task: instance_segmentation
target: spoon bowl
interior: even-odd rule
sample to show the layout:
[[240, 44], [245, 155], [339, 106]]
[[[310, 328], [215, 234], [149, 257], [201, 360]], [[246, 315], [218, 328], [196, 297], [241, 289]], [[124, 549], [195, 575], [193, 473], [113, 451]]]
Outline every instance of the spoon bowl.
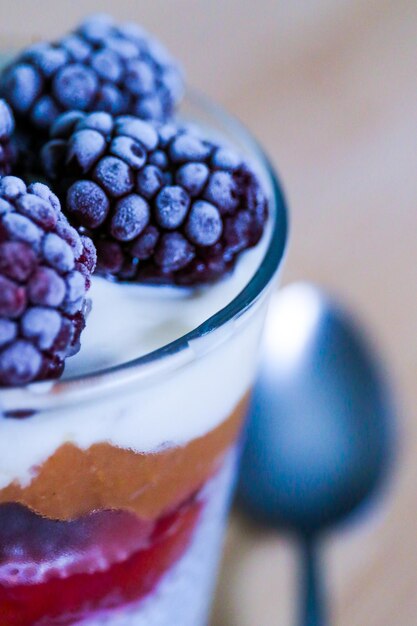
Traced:
[[392, 406], [380, 366], [363, 335], [342, 309], [318, 289], [306, 284], [295, 284], [284, 289], [274, 298], [267, 321], [264, 346], [259, 374], [252, 396], [246, 446], [243, 454], [239, 490], [239, 501], [250, 514], [266, 523], [304, 532], [314, 532], [343, 520], [372, 493], [381, 482], [389, 464], [391, 443]]

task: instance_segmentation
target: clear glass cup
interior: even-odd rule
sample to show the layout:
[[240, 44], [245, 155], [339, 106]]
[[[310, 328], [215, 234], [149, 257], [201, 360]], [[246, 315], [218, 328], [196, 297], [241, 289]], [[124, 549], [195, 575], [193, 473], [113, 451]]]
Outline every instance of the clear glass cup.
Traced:
[[[121, 626], [204, 626], [207, 622], [228, 507], [235, 477], [240, 435], [248, 396], [255, 371], [258, 345], [269, 296], [283, 258], [287, 236], [287, 215], [282, 193], [273, 169], [258, 145], [234, 118], [200, 96], [191, 93], [185, 101], [181, 115], [225, 139], [248, 158], [256, 168], [270, 196], [270, 233], [265, 255], [256, 272], [235, 299], [192, 332], [144, 357], [96, 374], [49, 383], [38, 383], [24, 389], [3, 389], [0, 396], [0, 623], [9, 626], [46, 626], [70, 624]], [[23, 482], [8, 484], [4, 469], [31, 452], [33, 456], [50, 436], [56, 419], [68, 427], [68, 439], [46, 462], [31, 469]], [[95, 415], [112, 435], [112, 446], [107, 439], [89, 446], [88, 439], [96, 422]], [[134, 431], [134, 446], [126, 444]]]

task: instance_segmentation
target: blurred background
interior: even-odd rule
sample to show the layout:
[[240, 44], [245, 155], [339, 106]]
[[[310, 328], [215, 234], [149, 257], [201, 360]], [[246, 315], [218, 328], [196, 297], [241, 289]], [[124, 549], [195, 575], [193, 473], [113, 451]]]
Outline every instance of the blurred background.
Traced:
[[[41, 37], [54, 37], [84, 15], [98, 10], [111, 12], [120, 19], [135, 19], [159, 36], [186, 67], [189, 82], [208, 93], [244, 121], [269, 152], [283, 180], [292, 214], [291, 242], [283, 280], [310, 279], [330, 289], [358, 312], [378, 342], [388, 363], [398, 393], [401, 410], [399, 461], [386, 498], [360, 525], [353, 525], [332, 536], [326, 547], [328, 582], [333, 598], [333, 617], [338, 626], [417, 626], [417, 382], [417, 94], [416, 83], [417, 35], [417, 3], [413, 0], [314, 0], [310, 2], [231, 0], [118, 0], [74, 2], [70, 0], [2, 0], [0, 4], [0, 46], [13, 47]], [[286, 626], [291, 623], [295, 589], [296, 554], [289, 540], [252, 528], [235, 514], [230, 529], [212, 626]]]

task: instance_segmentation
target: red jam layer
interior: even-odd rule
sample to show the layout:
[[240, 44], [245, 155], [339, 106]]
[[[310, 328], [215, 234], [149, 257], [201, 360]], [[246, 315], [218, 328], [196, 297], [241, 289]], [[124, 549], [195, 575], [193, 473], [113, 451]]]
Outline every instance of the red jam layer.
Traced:
[[141, 520], [131, 513], [118, 511], [101, 511], [71, 522], [48, 520], [37, 515], [20, 505], [0, 505], [0, 622], [2, 626], [66, 626], [93, 615], [96, 611], [115, 607], [139, 600], [150, 593], [161, 577], [176, 561], [186, 549], [200, 512], [201, 503], [195, 496], [170, 513], [153, 522]]

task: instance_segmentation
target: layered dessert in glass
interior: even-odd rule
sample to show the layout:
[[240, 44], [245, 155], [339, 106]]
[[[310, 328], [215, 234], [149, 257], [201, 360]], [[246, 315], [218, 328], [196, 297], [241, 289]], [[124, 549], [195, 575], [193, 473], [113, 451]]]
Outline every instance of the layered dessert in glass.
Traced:
[[286, 212], [277, 180], [261, 150], [235, 120], [197, 94], [181, 99], [183, 75], [161, 45], [138, 27], [101, 16], [92, 18], [57, 42], [37, 44], [9, 61], [2, 74], [0, 121], [0, 418], [0, 623], [9, 626], [97, 625], [120, 626], [202, 626], [206, 624], [234, 478], [246, 405], [256, 366], [256, 354], [269, 295], [283, 256], [286, 238]]

